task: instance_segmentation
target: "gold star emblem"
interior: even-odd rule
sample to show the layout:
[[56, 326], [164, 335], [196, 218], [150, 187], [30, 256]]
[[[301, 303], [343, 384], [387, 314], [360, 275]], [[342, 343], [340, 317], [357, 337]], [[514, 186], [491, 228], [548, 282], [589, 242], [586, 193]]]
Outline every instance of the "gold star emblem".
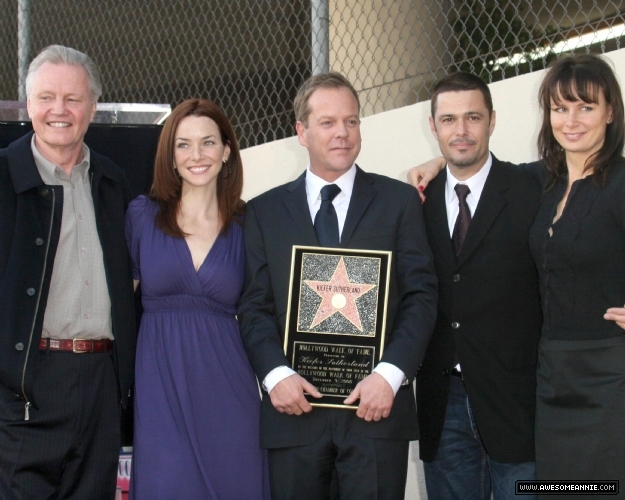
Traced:
[[324, 281], [303, 280], [309, 287], [323, 299], [317, 310], [314, 318], [309, 328], [312, 329], [326, 319], [336, 313], [340, 314], [353, 324], [359, 331], [363, 331], [359, 312], [356, 305], [355, 300], [376, 286], [370, 284], [350, 283], [343, 257], [341, 257], [330, 280]]

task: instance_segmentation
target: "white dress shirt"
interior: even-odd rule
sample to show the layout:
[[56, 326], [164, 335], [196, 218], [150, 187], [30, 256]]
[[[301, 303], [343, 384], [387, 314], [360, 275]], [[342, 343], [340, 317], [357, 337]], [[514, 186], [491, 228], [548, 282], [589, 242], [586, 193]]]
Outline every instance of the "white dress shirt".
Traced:
[[[453, 231], [459, 211], [459, 200], [454, 187], [458, 184], [464, 184], [468, 186], [470, 191], [466, 199], [472, 217], [474, 216], [479, 200], [492, 165], [492, 155], [489, 153], [488, 159], [482, 168], [475, 174], [467, 180], [460, 181], [454, 177], [450, 170], [448, 165], [446, 166], [447, 172], [447, 176], [445, 192], [445, 196], [447, 215], [450, 237], [453, 237]], [[462, 371], [459, 363], [455, 367], [458, 371]]]
[[486, 181], [492, 165], [492, 155], [489, 153], [488, 159], [482, 168], [475, 174], [467, 180], [460, 181], [454, 177], [450, 170], [448, 165], [446, 166], [447, 174], [445, 197], [450, 237], [453, 235], [453, 231], [459, 211], [459, 201], [455, 189], [456, 184], [464, 184], [468, 186], [470, 191], [466, 199], [468, 205], [472, 216], [473, 217]]
[[[339, 230], [341, 236], [351, 198], [356, 172], [355, 163], [348, 171], [332, 183], [326, 181], [311, 172], [309, 164], [306, 173], [306, 189], [308, 205], [313, 223], [321, 204], [321, 190], [325, 185], [335, 184], [342, 190], [332, 202], [337, 215]], [[391, 386], [395, 394], [406, 379], [405, 374], [397, 367], [389, 363], [381, 362], [372, 371], [379, 373]], [[262, 386], [269, 392], [281, 381], [296, 372], [286, 365], [275, 368], [269, 372], [263, 381]]]

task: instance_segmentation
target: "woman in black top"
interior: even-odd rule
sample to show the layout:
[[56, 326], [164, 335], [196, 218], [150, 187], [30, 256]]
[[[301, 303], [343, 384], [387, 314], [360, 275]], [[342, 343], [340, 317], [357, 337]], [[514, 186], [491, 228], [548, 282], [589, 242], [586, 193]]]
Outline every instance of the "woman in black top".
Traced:
[[543, 200], [530, 234], [530, 246], [539, 272], [544, 319], [539, 354], [536, 431], [537, 478], [552, 480], [621, 480], [621, 490], [625, 490], [625, 341], [622, 306], [625, 302], [625, 164], [622, 155], [625, 129], [622, 94], [613, 71], [601, 57], [590, 55], [563, 57], [551, 67], [541, 85], [539, 98], [543, 114], [543, 122], [538, 141], [540, 151], [547, 174]]

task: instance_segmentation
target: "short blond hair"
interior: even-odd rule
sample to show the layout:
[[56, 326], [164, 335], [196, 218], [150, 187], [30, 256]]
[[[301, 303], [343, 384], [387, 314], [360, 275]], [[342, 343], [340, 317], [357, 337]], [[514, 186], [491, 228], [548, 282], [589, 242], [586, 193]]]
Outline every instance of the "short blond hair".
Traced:
[[317, 90], [321, 88], [337, 89], [346, 88], [354, 95], [358, 106], [358, 113], [360, 116], [360, 104], [358, 94], [350, 82], [343, 76], [336, 72], [329, 72], [315, 75], [307, 79], [299, 88], [294, 101], [294, 110], [296, 121], [301, 122], [306, 128], [308, 125], [308, 118], [310, 111], [308, 104], [311, 95]]

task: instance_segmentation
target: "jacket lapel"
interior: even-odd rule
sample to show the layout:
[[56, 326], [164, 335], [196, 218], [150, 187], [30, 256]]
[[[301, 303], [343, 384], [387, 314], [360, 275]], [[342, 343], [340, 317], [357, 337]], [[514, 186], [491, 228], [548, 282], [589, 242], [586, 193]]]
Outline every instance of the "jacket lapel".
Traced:
[[20, 194], [30, 189], [44, 185], [35, 163], [31, 148], [31, 143], [33, 132], [30, 132], [10, 144], [7, 149], [7, 153], [8, 167], [16, 194]]
[[[62, 186], [50, 186], [46, 187], [40, 175], [35, 162], [31, 147], [31, 143], [34, 132], [30, 132], [10, 144], [7, 148], [7, 159], [8, 167], [11, 178], [16, 194], [21, 194], [33, 188], [39, 188], [43, 190], [54, 190], [54, 215], [56, 222], [60, 224], [62, 220], [63, 192]], [[49, 223], [49, 217], [48, 213], [40, 213], [41, 221], [47, 232]], [[52, 195], [45, 197], [43, 203], [51, 203]]]
[[357, 170], [352, 193], [341, 237], [340, 247], [345, 248], [347, 247], [355, 229], [366, 210], [376, 194], [376, 189], [373, 187], [374, 179], [356, 166]]
[[505, 205], [507, 200], [501, 194], [508, 189], [509, 185], [508, 177], [503, 167], [493, 155], [493, 161], [491, 169], [485, 183], [477, 208], [469, 226], [464, 244], [461, 252], [457, 260], [457, 267], [461, 266], [474, 251], [488, 232], [494, 222]]
[[445, 197], [445, 191], [447, 172], [445, 168], [436, 178], [431, 181], [429, 189], [426, 192], [426, 200], [424, 204], [424, 214], [428, 226], [433, 237], [430, 243], [438, 249], [436, 253], [443, 256], [444, 261], [450, 263], [454, 268], [456, 259], [454, 255], [448, 225], [447, 211]]
[[286, 186], [287, 192], [284, 202], [289, 212], [295, 223], [295, 226], [303, 238], [302, 244], [310, 246], [319, 246], [315, 230], [313, 225], [307, 200], [306, 187], [305, 183], [306, 171], [297, 179]]

